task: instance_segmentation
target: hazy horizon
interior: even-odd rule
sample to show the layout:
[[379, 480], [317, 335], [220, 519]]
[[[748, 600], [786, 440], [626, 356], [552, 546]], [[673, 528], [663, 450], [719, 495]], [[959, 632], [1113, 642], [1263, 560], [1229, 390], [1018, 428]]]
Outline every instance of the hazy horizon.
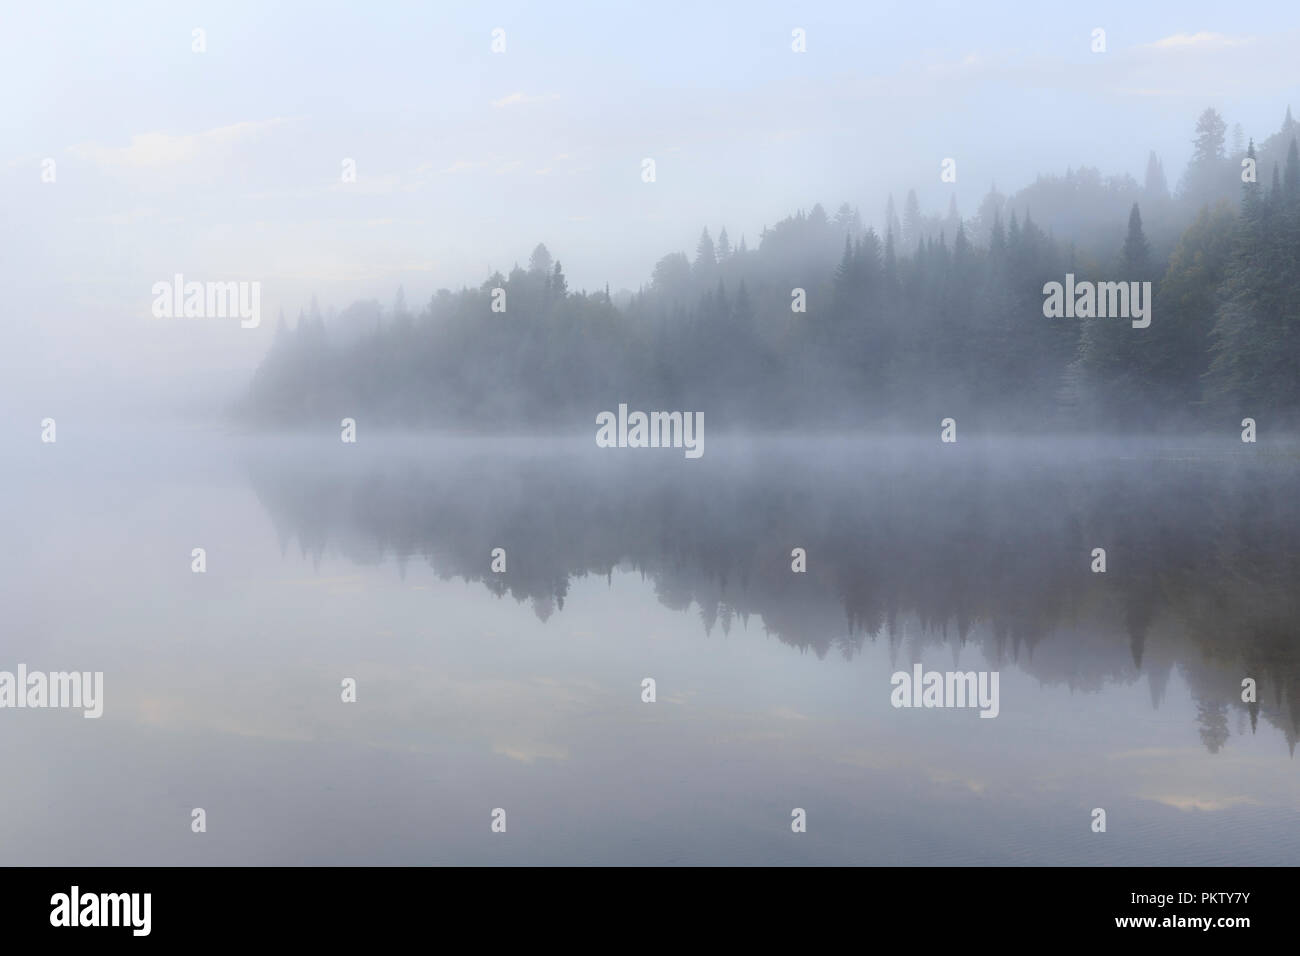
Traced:
[[[1209, 105], [1257, 141], [1275, 132], [1295, 86], [1285, 81], [1300, 26], [1300, 10], [1275, 3], [1256, 21], [1270, 28], [1243, 28], [1238, 13], [1207, 2], [1148, 8], [1102, 3], [1081, 15], [1016, 4], [994, 16], [951, 3], [856, 6], [851, 4], [672, 6], [622, 13], [615, 22], [596, 4], [554, 9], [526, 4], [428, 9], [406, 4], [359, 12], [338, 7], [217, 5], [12, 10], [0, 49], [14, 79], [0, 171], [10, 226], [0, 251], [14, 315], [3, 369], [10, 406], [23, 414], [152, 415], [179, 409], [220, 410], [246, 387], [248, 375], [266, 353], [281, 309], [292, 322], [315, 298], [326, 313], [367, 298], [389, 306], [399, 286], [417, 310], [438, 288], [476, 287], [493, 270], [507, 272], [543, 241], [565, 268], [572, 289], [638, 289], [665, 253], [692, 250], [702, 226], [756, 246], [761, 231], [800, 209], [849, 203], [879, 232], [885, 203], [915, 189], [925, 212], [943, 215], [951, 198], [968, 218], [992, 184], [1008, 196], [1043, 175], [1085, 166], [1140, 179], [1149, 151], [1158, 153], [1173, 189], [1188, 160], [1195, 117]], [[256, 330], [215, 322], [161, 322], [150, 317], [151, 286], [180, 272], [194, 278], [262, 282], [262, 322]], [[957, 182], [940, 183], [940, 162], [957, 161]], [[807, 53], [790, 50], [794, 28], [806, 30]], [[656, 182], [640, 180], [644, 157], [657, 161]], [[1106, 53], [1089, 50], [1096, 27], [1106, 29]], [[343, 160], [356, 160], [356, 182], [339, 181]], [[505, 29], [505, 53], [490, 50], [495, 28]], [[42, 182], [44, 160], [56, 161], [57, 181]], [[194, 28], [204, 29], [205, 53], [192, 50]]]

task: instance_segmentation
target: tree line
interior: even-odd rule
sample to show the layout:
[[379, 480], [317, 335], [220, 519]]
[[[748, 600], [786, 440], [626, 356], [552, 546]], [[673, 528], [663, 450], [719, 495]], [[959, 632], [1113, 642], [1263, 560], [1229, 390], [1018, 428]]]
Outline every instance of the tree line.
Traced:
[[[401, 295], [389, 310], [370, 300], [324, 318], [315, 303], [291, 331], [281, 315], [275, 340], [239, 409], [248, 420], [269, 425], [297, 425], [364, 416], [373, 424], [479, 428], [567, 428], [623, 401], [632, 407], [704, 411], [714, 428], [929, 427], [947, 415], [988, 431], [1049, 426], [1144, 430], [1167, 427], [1228, 428], [1248, 416], [1280, 428], [1300, 425], [1300, 185], [1299, 126], [1288, 111], [1279, 131], [1262, 142], [1226, 145], [1227, 124], [1210, 108], [1197, 121], [1191, 162], [1171, 193], [1159, 157], [1149, 156], [1144, 183], [1083, 167], [1040, 179], [1010, 197], [991, 187], [974, 216], [962, 218], [953, 199], [945, 217], [926, 216], [910, 191], [900, 217], [890, 196], [879, 232], [846, 203], [830, 216], [820, 204], [763, 230], [754, 246], [703, 230], [693, 258], [679, 252], [663, 257], [637, 292], [571, 291], [561, 264], [540, 244], [527, 264], [455, 292], [443, 288], [414, 313]], [[1043, 287], [1070, 272], [1080, 281], [1151, 281], [1154, 294], [1151, 327], [1135, 330], [1124, 320], [1044, 318]]]

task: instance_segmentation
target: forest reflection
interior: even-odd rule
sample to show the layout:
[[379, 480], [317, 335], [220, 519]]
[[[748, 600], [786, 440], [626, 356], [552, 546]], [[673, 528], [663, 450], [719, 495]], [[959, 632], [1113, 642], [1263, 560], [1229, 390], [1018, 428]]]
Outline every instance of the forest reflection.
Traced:
[[[541, 621], [562, 612], [573, 579], [623, 570], [641, 573], [666, 607], [698, 615], [704, 635], [760, 628], [794, 649], [851, 661], [867, 642], [887, 641], [896, 659], [905, 640], [936, 659], [973, 644], [993, 667], [1016, 666], [1049, 687], [1085, 692], [1143, 679], [1157, 708], [1176, 666], [1197, 702], [1201, 739], [1211, 753], [1224, 746], [1231, 714], [1278, 726], [1294, 754], [1300, 710], [1300, 647], [1295, 638], [1300, 612], [1300, 516], [1294, 460], [1257, 454], [1165, 451], [1143, 455], [1092, 443], [1066, 449], [908, 449], [828, 444], [745, 448], [686, 463], [678, 454], [505, 452], [482, 449], [468, 455], [390, 454], [324, 462], [314, 457], [250, 457], [250, 483], [278, 529], [282, 552], [293, 544], [317, 560], [329, 550], [357, 563], [426, 561], [442, 578], [460, 578], [530, 604]], [[807, 573], [792, 573], [793, 548], [807, 551]], [[507, 554], [504, 574], [490, 569], [495, 547]], [[1256, 681], [1257, 702], [1243, 702], [1243, 679]], [[1093, 572], [1095, 548], [1106, 549], [1106, 573]]]

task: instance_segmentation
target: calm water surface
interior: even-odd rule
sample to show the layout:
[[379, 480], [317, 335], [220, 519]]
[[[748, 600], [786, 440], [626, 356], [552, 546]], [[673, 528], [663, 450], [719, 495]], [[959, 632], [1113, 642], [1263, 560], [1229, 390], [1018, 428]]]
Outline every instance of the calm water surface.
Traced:
[[[77, 710], [0, 710], [0, 861], [9, 864], [316, 864], [669, 863], [812, 864], [1295, 864], [1300, 857], [1300, 780], [1294, 755], [1300, 712], [1300, 457], [1293, 451], [1220, 443], [964, 441], [957, 446], [864, 440], [711, 441], [697, 462], [674, 451], [459, 439], [267, 439], [208, 434], [82, 442], [61, 428], [59, 443], [13, 453], [0, 515], [4, 633], [0, 669], [104, 671], [105, 716], [86, 721]], [[1001, 713], [891, 707], [890, 675], [918, 662], [928, 670], [998, 670]], [[791, 808], [807, 810], [808, 833], [790, 833]], [[191, 808], [207, 810], [207, 833], [190, 833]], [[790, 572], [793, 547], [807, 549], [807, 574]], [[358, 702], [340, 702], [342, 678], [357, 679]], [[207, 573], [190, 572], [192, 548], [206, 548]], [[1242, 678], [1258, 681], [1258, 703], [1241, 701]], [[1107, 573], [1090, 572], [1094, 547], [1107, 549]], [[507, 834], [489, 831], [495, 807], [507, 810]], [[507, 550], [507, 573], [490, 572], [495, 547]], [[1094, 807], [1107, 810], [1107, 833], [1091, 832]], [[657, 703], [641, 702], [644, 677], [657, 681]]]

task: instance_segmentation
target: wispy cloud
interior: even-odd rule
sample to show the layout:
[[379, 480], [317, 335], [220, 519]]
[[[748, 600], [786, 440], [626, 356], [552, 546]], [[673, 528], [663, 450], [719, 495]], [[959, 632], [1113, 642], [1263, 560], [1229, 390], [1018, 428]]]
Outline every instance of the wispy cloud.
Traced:
[[290, 122], [283, 117], [265, 120], [243, 122], [191, 134], [174, 134], [163, 132], [149, 132], [132, 135], [129, 145], [118, 147], [89, 143], [74, 145], [70, 151], [79, 158], [103, 167], [153, 168], [186, 163], [252, 138], [265, 131]]
[[1253, 42], [1254, 37], [1239, 37], [1205, 31], [1192, 34], [1177, 33], [1145, 45], [1150, 48], [1165, 50], [1209, 50], [1248, 45]]
[[560, 95], [556, 94], [528, 95], [522, 92], [514, 92], [492, 102], [491, 105], [495, 108], [501, 108], [519, 105], [558, 100]]

